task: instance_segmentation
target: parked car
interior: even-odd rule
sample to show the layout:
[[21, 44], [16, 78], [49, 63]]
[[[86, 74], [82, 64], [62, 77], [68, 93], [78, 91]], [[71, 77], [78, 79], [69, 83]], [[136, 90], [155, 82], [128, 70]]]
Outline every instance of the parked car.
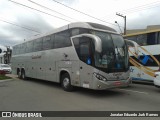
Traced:
[[7, 64], [0, 64], [0, 73], [11, 74], [12, 70], [10, 66]]

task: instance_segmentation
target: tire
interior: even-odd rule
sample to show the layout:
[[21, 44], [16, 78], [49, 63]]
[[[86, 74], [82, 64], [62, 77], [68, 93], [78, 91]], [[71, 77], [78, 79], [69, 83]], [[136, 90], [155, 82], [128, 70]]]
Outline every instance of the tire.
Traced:
[[64, 90], [69, 92], [73, 91], [73, 85], [72, 87], [70, 77], [68, 73], [64, 73], [61, 77], [61, 85]]
[[26, 71], [22, 70], [21, 75], [21, 79], [26, 80], [25, 72]]
[[21, 79], [21, 71], [19, 69], [18, 74], [18, 78]]

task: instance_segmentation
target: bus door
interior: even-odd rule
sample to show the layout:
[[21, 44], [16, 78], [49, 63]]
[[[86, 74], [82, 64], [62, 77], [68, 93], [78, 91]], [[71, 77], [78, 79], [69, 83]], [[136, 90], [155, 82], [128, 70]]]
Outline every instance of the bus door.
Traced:
[[88, 37], [76, 37], [78, 38], [74, 38], [73, 40], [75, 47], [77, 53], [80, 60], [79, 61], [79, 73], [80, 85], [85, 88], [89, 88], [92, 87], [92, 69], [91, 69], [92, 67], [91, 66], [93, 62], [92, 49], [92, 39]]

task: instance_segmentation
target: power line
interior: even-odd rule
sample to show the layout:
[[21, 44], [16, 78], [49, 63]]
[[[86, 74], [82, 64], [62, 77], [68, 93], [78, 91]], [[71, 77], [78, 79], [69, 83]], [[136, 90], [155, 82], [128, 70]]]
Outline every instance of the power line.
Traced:
[[121, 13], [126, 12], [124, 13], [137, 10], [146, 9], [157, 6], [157, 4], [160, 4], [160, 1], [156, 1], [156, 2], [149, 3], [144, 5], [142, 5], [128, 9], [119, 11], [117, 12], [123, 12]]
[[88, 14], [73, 8], [66, 5], [62, 3], [55, 0], [51, 0], [66, 7], [80, 13], [87, 16], [100, 21], [106, 23], [111, 24], [115, 26], [116, 26], [118, 25], [108, 22], [105, 21], [100, 19]]
[[159, 5], [155, 5], [153, 6], [149, 6], [144, 8], [138, 9], [133, 10], [128, 12], [121, 12], [127, 14], [135, 12], [144, 10], [148, 9], [152, 9], [154, 7], [159, 7]]
[[62, 20], [69, 22], [72, 22], [70, 21], [60, 17], [56, 16], [53, 15], [42, 11], [31, 7], [17, 2], [11, 0], [7, 0], [9, 1], [22, 6], [29, 8], [34, 10], [48, 15]]
[[68, 16], [54, 10], [42, 5], [31, 0], [28, 0], [28, 1], [37, 5], [41, 7], [54, 12], [64, 16], [77, 21], [77, 20]]
[[4, 20], [0, 19], [0, 21], [13, 25], [24, 29], [28, 29], [27, 30], [39, 33], [41, 33], [41, 32], [34, 30], [30, 28], [24, 27], [26, 26], [21, 26], [17, 24]]
[[[125, 14], [129, 14], [135, 12], [147, 9], [150, 9], [154, 7], [158, 7], [160, 3], [160, 1], [156, 1], [156, 2], [149, 3], [144, 5], [139, 5], [141, 6], [134, 7], [127, 9], [119, 11], [117, 11], [117, 12]], [[112, 15], [113, 13], [110, 14], [106, 15], [108, 16], [102, 17], [104, 18], [109, 16], [109, 18], [107, 18], [107, 20], [113, 18], [112, 16], [114, 15]], [[156, 3], [157, 3], [157, 4], [156, 5]]]

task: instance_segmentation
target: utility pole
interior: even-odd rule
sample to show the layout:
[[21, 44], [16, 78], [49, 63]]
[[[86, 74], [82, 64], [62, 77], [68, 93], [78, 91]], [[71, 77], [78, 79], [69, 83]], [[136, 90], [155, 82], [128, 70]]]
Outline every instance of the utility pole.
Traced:
[[126, 35], [126, 16], [123, 15], [119, 13], [116, 13], [116, 15], [117, 15], [124, 18], [124, 35]]

